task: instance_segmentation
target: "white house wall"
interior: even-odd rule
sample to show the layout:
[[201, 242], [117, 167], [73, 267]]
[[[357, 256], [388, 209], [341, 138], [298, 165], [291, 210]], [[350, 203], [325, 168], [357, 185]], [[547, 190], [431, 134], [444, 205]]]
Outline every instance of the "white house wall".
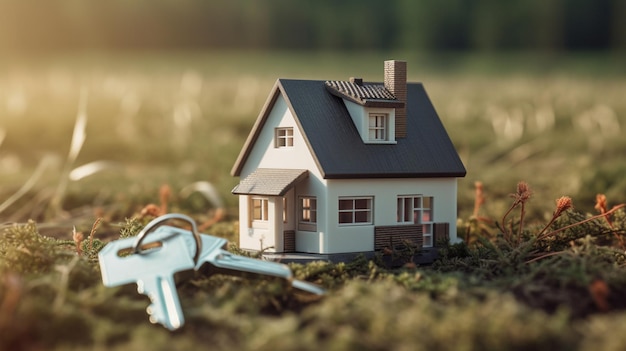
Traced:
[[[298, 128], [291, 112], [288, 108], [283, 96], [279, 95], [275, 102], [259, 135], [242, 169], [240, 177], [243, 179], [258, 168], [277, 168], [300, 169], [308, 169], [310, 172], [310, 176], [313, 175], [321, 179], [321, 175], [305, 142], [301, 132]], [[274, 131], [276, 127], [292, 127], [294, 131], [294, 143], [293, 147], [274, 148]]]
[[[300, 195], [308, 195], [317, 197], [318, 208], [327, 207], [324, 195], [325, 181], [322, 177], [303, 137], [282, 95], [279, 95], [275, 102], [251, 151], [241, 171], [240, 178], [244, 178], [259, 168], [305, 169], [309, 169], [309, 177], [295, 186], [295, 194], [288, 197], [289, 212], [297, 217], [296, 204]], [[281, 235], [273, 230], [278, 214], [272, 211], [274, 206], [270, 204], [268, 229], [253, 229], [248, 227], [249, 220], [248, 195], [239, 195], [240, 246], [246, 249], [261, 250], [260, 241], [266, 248], [270, 242], [275, 247], [275, 251], [282, 251], [282, 242], [275, 240], [276, 235]], [[296, 250], [306, 252], [319, 252], [323, 251], [325, 233], [300, 231], [296, 231]], [[274, 143], [275, 131], [276, 127], [292, 127], [294, 132], [294, 140], [293, 147], [275, 148]], [[318, 230], [324, 226], [323, 219], [318, 210]], [[275, 239], [268, 239], [271, 235]], [[282, 219], [282, 209], [280, 215]]]
[[[328, 195], [327, 206], [320, 210], [325, 211], [324, 215], [329, 224], [326, 230], [329, 234], [324, 237], [326, 251], [322, 253], [336, 253], [362, 251], [373, 251], [375, 226], [397, 225], [397, 195], [421, 195], [434, 197], [434, 222], [447, 222], [450, 226], [450, 241], [457, 242], [456, 231], [457, 210], [456, 206], [457, 178], [431, 178], [427, 179], [368, 179], [328, 180]], [[373, 223], [369, 225], [360, 225], [338, 226], [338, 197], [373, 196]]]
[[258, 222], [252, 223], [252, 227], [248, 227], [251, 222], [249, 217], [250, 213], [248, 209], [249, 202], [247, 195], [239, 195], [240, 207], [239, 206], [240, 221], [240, 247], [246, 249], [260, 251], [266, 249], [270, 252], [278, 251], [282, 251], [283, 247], [283, 242], [277, 240], [276, 232], [273, 229], [278, 223], [282, 222], [282, 201], [276, 201], [276, 197], [270, 197], [268, 201], [268, 222]]

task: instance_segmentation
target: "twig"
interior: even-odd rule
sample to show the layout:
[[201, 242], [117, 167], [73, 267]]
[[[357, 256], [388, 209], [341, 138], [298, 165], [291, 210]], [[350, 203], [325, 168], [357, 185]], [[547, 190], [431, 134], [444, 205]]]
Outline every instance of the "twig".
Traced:
[[102, 220], [101, 216], [100, 218], [99, 216], [95, 221], [92, 227], [89, 237], [89, 243], [90, 251], [93, 251], [93, 238], [94, 238], [97, 227]]
[[558, 252], [553, 252], [544, 254], [529, 260], [525, 262], [526, 264], [534, 262], [542, 259], [545, 258], [561, 254], [565, 251], [556, 251]]
[[554, 221], [557, 218], [553, 218], [543, 230], [537, 235], [537, 240], [541, 240], [549, 236], [554, 235], [560, 232], [568, 229], [585, 223], [608, 215], [626, 206], [626, 204], [621, 204], [615, 206], [610, 210], [603, 214], [596, 215], [586, 219], [566, 226], [553, 231], [542, 234]]

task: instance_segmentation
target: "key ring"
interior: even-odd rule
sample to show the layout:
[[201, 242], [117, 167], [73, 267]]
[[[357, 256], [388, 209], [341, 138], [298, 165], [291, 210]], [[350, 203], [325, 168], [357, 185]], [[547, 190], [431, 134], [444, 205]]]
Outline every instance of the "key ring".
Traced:
[[194, 256], [194, 262], [197, 263], [201, 252], [202, 241], [197, 229], [196, 223], [193, 219], [188, 216], [181, 214], [171, 213], [156, 218], [151, 221], [138, 233], [137, 238], [133, 246], [133, 254], [141, 254], [141, 244], [149, 232], [160, 224], [171, 219], [177, 219], [185, 221], [191, 224], [192, 230], [196, 245], [196, 252]]

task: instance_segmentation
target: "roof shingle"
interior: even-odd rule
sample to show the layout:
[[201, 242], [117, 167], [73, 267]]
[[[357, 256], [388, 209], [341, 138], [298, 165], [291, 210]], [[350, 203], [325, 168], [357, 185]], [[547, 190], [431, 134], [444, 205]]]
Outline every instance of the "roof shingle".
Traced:
[[333, 95], [350, 100], [358, 104], [366, 106], [404, 107], [404, 102], [397, 100], [393, 93], [382, 84], [361, 83], [359, 79], [360, 84], [354, 81], [327, 81], [324, 83], [328, 91]]
[[284, 196], [291, 187], [302, 180], [308, 177], [308, 170], [296, 169], [281, 169], [259, 168], [242, 180], [232, 191], [233, 194], [261, 195], [268, 196]]

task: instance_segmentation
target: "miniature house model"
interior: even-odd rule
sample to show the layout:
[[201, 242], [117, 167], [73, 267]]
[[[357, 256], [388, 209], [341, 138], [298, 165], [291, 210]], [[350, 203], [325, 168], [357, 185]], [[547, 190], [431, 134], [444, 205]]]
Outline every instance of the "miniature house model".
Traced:
[[240, 177], [240, 183], [231, 191], [239, 196], [240, 245], [242, 249], [281, 253], [294, 252], [321, 254], [336, 254], [375, 251], [410, 241], [428, 251], [441, 237], [456, 242], [457, 196], [457, 178], [465, 176], [466, 171], [422, 84], [407, 82], [406, 61], [384, 61], [384, 83], [369, 83], [357, 78], [341, 81], [296, 80], [284, 79], [277, 80], [236, 161], [231, 174]]

